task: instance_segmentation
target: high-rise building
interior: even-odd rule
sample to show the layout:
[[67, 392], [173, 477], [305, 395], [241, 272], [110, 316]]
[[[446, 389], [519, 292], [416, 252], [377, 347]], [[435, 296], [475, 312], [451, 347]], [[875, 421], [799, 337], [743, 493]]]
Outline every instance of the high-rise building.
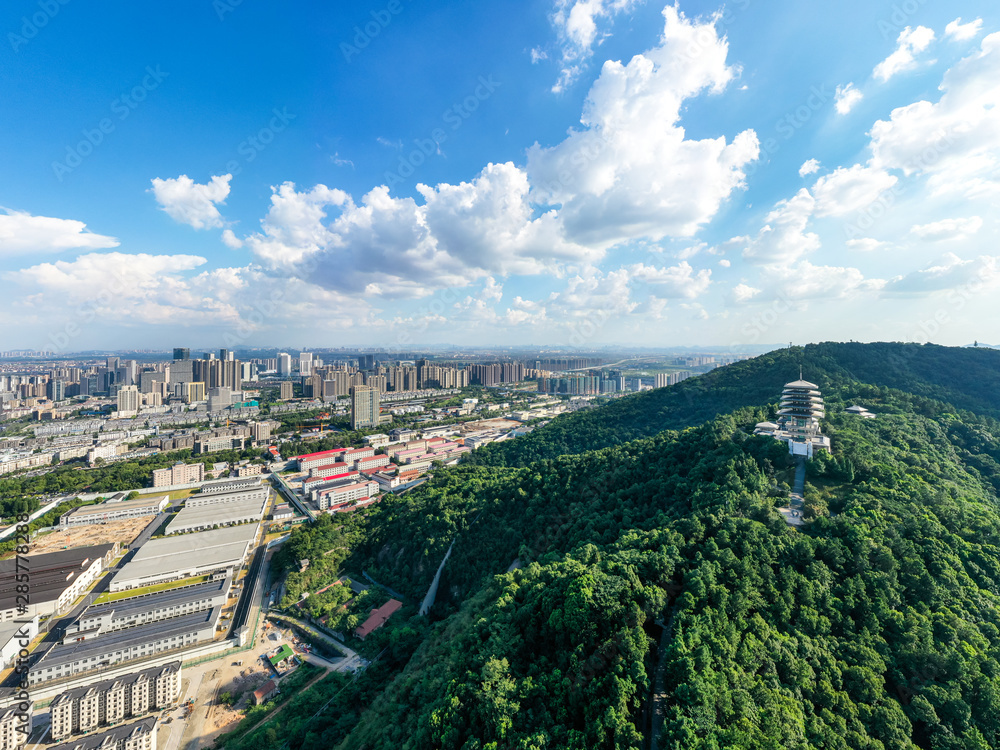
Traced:
[[138, 387], [134, 385], [121, 386], [118, 391], [117, 398], [118, 412], [120, 416], [131, 414], [136, 414], [140, 411], [141, 400]]
[[190, 360], [190, 348], [174, 348], [173, 353], [173, 358], [175, 361], [182, 360]]
[[139, 374], [139, 389], [141, 393], [150, 393], [156, 391], [155, 383], [165, 381], [166, 373], [157, 371], [146, 371]]
[[280, 383], [279, 398], [281, 400], [288, 400], [294, 398], [294, 388], [292, 382], [288, 381], [283, 381]]
[[374, 370], [376, 362], [374, 354], [362, 354], [358, 356], [359, 368], [361, 370]]
[[351, 427], [356, 430], [375, 427], [379, 426], [380, 406], [380, 398], [378, 389], [370, 386], [354, 385], [351, 389]]
[[318, 373], [302, 377], [303, 396], [307, 398], [322, 398], [323, 394], [323, 379]]
[[277, 356], [278, 371], [279, 376], [289, 376], [292, 372], [292, 360], [289, 354], [282, 352]]
[[184, 384], [183, 396], [184, 400], [188, 403], [198, 402], [206, 400], [205, 382], [196, 381]]
[[299, 372], [302, 377], [309, 377], [312, 373], [312, 353], [308, 352], [301, 352], [299, 356]]
[[219, 360], [226, 361], [232, 359], [233, 357], [229, 350], [224, 348], [220, 348], [219, 353]]
[[52, 379], [47, 383], [46, 390], [46, 397], [52, 401], [63, 401], [66, 397], [65, 381], [61, 379]]
[[273, 426], [280, 423], [273, 423], [269, 421], [251, 423], [251, 435], [254, 442], [259, 443], [269, 440], [271, 436]]
[[385, 393], [387, 389], [386, 375], [365, 374], [364, 379], [364, 384], [376, 388], [381, 393]]
[[171, 364], [169, 372], [169, 383], [185, 383], [194, 381], [194, 365], [196, 361], [189, 358], [176, 360]]
[[227, 408], [233, 404], [233, 395], [231, 389], [227, 387], [214, 387], [209, 389], [208, 402], [208, 412], [220, 411]]
[[348, 395], [352, 383], [350, 374], [342, 370], [338, 370], [329, 373], [323, 385], [323, 399], [334, 399], [340, 396]]

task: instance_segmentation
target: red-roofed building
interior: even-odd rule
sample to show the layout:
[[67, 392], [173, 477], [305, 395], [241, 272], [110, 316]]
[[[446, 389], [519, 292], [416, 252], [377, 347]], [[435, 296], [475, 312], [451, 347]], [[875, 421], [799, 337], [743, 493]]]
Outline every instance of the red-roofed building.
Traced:
[[398, 474], [398, 477], [402, 483], [407, 483], [416, 479], [425, 473], [423, 469], [415, 469], [406, 471], [400, 470]]
[[380, 628], [388, 621], [389, 617], [402, 607], [402, 603], [396, 599], [391, 599], [381, 607], [372, 610], [366, 621], [355, 630], [355, 635], [362, 640], [363, 640], [374, 631]]
[[349, 449], [341, 448], [331, 450], [308, 454], [301, 455], [297, 457], [298, 466], [300, 471], [306, 471], [312, 468], [336, 462], [341, 460], [342, 455]]
[[389, 491], [403, 483], [398, 477], [389, 475], [381, 472], [374, 472], [369, 476], [380, 485], [379, 486], [382, 491]]
[[341, 485], [321, 490], [316, 493], [315, 499], [320, 510], [334, 510], [341, 506], [357, 501], [367, 499], [377, 494], [379, 490], [378, 483], [373, 481], [364, 481]]
[[359, 472], [353, 471], [327, 477], [319, 477], [303, 480], [303, 491], [311, 500], [317, 501], [318, 493], [329, 488], [350, 484], [356, 481], [360, 478]]
[[375, 455], [375, 449], [369, 446], [361, 448], [346, 450], [343, 461], [344, 460], [351, 463], [360, 459], [370, 457]]
[[388, 455], [380, 454], [358, 459], [355, 464], [355, 469], [359, 471], [364, 471], [381, 467], [386, 466], [390, 463]]
[[277, 685], [273, 680], [269, 680], [258, 689], [255, 690], [253, 695], [255, 705], [262, 705], [279, 693]]
[[349, 471], [352, 468], [345, 462], [337, 462], [335, 463], [329, 463], [314, 467], [309, 470], [309, 477], [312, 478], [320, 476], [332, 476]]

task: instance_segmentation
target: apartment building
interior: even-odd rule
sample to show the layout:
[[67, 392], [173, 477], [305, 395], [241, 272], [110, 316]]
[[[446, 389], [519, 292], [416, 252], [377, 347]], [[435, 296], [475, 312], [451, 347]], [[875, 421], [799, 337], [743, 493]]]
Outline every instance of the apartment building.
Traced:
[[363, 481], [325, 489], [317, 493], [317, 503], [320, 510], [337, 510], [346, 505], [370, 498], [378, 494], [379, 486], [376, 481]]
[[0, 746], [5, 750], [12, 750], [24, 746], [33, 728], [33, 717], [34, 701], [29, 698], [25, 699], [24, 694], [19, 688], [0, 688]]
[[174, 704], [180, 695], [181, 681], [181, 661], [175, 661], [168, 664], [147, 669], [64, 692], [54, 697], [50, 704], [51, 736], [54, 741], [61, 741], [75, 734], [91, 732], [104, 725], [119, 723], [128, 718], [135, 718], [153, 710], [159, 710]]
[[118, 727], [102, 733], [82, 737], [77, 740], [54, 746], [48, 750], [156, 750], [157, 724], [155, 716], [141, 721]]
[[205, 481], [204, 465], [200, 463], [189, 464], [178, 462], [173, 467], [153, 470], [153, 488], [182, 484], [198, 483]]

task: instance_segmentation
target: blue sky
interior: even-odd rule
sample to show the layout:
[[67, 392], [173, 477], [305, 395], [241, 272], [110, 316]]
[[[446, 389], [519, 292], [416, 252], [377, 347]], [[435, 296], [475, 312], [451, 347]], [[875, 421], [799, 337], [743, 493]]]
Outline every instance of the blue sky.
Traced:
[[658, 3], [633, 0], [549, 0], [545, 2], [440, 3], [405, 0], [296, 8], [243, 0], [201, 0], [156, 7], [117, 1], [91, 6], [76, 0], [10, 1], [0, 24], [0, 283], [4, 349], [252, 345], [301, 346], [461, 344], [732, 346], [838, 339], [1000, 343], [996, 206], [1000, 177], [1000, 17], [986, 2], [803, 3]]

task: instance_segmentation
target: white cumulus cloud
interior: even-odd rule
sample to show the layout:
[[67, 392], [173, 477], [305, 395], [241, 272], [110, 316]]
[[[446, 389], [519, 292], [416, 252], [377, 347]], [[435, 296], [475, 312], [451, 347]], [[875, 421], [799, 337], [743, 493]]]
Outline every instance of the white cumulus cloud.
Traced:
[[939, 291], [961, 288], [965, 288], [971, 292], [976, 292], [987, 286], [991, 287], [1000, 282], [1000, 259], [996, 256], [980, 256], [974, 259], [964, 260], [952, 253], [948, 253], [935, 265], [894, 278], [886, 285], [884, 292], [888, 294], [921, 295]]
[[[556, 0], [554, 12], [551, 17], [561, 48], [561, 69], [559, 78], [552, 91], [560, 92], [575, 81], [583, 70], [586, 61], [592, 57], [595, 46], [601, 42], [605, 33], [600, 27], [608, 20], [637, 4], [637, 0]], [[547, 57], [543, 52], [532, 50], [532, 61], [536, 62]]]
[[86, 231], [86, 224], [82, 221], [41, 216], [34, 216], [26, 212], [0, 208], [0, 252], [0, 256], [11, 256], [38, 253], [49, 253], [75, 249], [83, 249], [90, 250], [111, 248], [119, 245], [119, 239]]
[[817, 172], [820, 168], [820, 163], [816, 158], [811, 158], [802, 164], [798, 171], [800, 176], [804, 177]]
[[978, 216], [948, 219], [921, 225], [916, 225], [911, 228], [911, 233], [918, 238], [928, 240], [952, 240], [963, 239], [977, 233], [983, 225], [983, 220]]
[[874, 77], [883, 81], [887, 81], [895, 75], [913, 68], [916, 64], [916, 55], [925, 50], [933, 41], [935, 37], [933, 30], [923, 26], [918, 26], [914, 29], [908, 26], [898, 36], [896, 49], [884, 60], [875, 67], [873, 71]]
[[704, 92], [721, 92], [738, 72], [727, 64], [728, 45], [711, 21], [693, 22], [671, 5], [664, 9], [665, 24], [659, 47], [633, 57], [628, 63], [606, 62], [585, 103], [580, 129], [574, 129], [562, 143], [548, 148], [536, 145], [529, 149], [527, 169], [535, 202], [557, 206], [569, 241], [603, 248], [641, 235], [657, 240], [667, 236], [690, 236], [715, 215], [723, 201], [744, 185], [744, 167], [759, 156], [759, 142], [753, 130], [742, 131], [728, 143], [724, 137], [690, 141], [678, 123], [683, 101]]
[[982, 29], [983, 23], [982, 19], [978, 18], [973, 21], [963, 24], [960, 16], [947, 25], [945, 31], [945, 37], [958, 41], [966, 41], [978, 36]]
[[819, 235], [805, 231], [815, 207], [815, 200], [806, 188], [802, 188], [792, 198], [779, 201], [765, 218], [765, 224], [756, 237], [750, 240], [743, 252], [744, 259], [754, 263], [787, 265], [797, 260], [804, 254], [817, 250], [821, 245]]
[[840, 167], [817, 180], [812, 189], [812, 193], [815, 199], [815, 213], [820, 216], [838, 216], [853, 212], [870, 205], [877, 200], [882, 193], [892, 188], [899, 180], [896, 176], [888, 174], [885, 170], [855, 163], [851, 168]]
[[186, 175], [165, 179], [155, 178], [151, 180], [152, 186], [151, 191], [163, 210], [176, 221], [197, 229], [222, 227], [223, 220], [215, 204], [223, 203], [230, 193], [231, 174], [212, 176], [207, 184], [196, 183]]
[[702, 295], [707, 289], [711, 281], [711, 271], [707, 269], [696, 271], [687, 261], [683, 261], [677, 265], [670, 267], [660, 267], [650, 266], [640, 263], [628, 267], [629, 276], [633, 279], [641, 281], [653, 287], [661, 298], [678, 298], [693, 299]]
[[835, 108], [838, 113], [842, 115], [848, 114], [855, 105], [863, 99], [863, 95], [861, 91], [855, 88], [853, 83], [849, 83], [845, 85], [838, 85], [835, 92]]
[[983, 38], [980, 48], [947, 71], [939, 88], [943, 93], [936, 103], [922, 100], [893, 110], [889, 119], [876, 121], [870, 132], [873, 164], [885, 168], [902, 170], [905, 175], [927, 175], [932, 194], [953, 193], [969, 198], [995, 195], [1000, 189], [1000, 56], [1000, 32]]
[[738, 304], [742, 304], [750, 300], [761, 293], [761, 289], [750, 286], [744, 283], [740, 283], [733, 287], [729, 295], [731, 303]]

